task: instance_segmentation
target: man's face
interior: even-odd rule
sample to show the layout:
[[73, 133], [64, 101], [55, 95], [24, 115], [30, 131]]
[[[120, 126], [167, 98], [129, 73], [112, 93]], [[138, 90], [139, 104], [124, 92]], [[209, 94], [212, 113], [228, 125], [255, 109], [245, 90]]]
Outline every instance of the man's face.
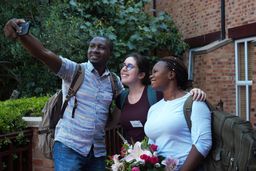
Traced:
[[110, 46], [109, 42], [103, 37], [95, 37], [90, 41], [88, 50], [87, 55], [90, 62], [95, 65], [106, 65], [107, 62], [110, 57], [111, 53]]

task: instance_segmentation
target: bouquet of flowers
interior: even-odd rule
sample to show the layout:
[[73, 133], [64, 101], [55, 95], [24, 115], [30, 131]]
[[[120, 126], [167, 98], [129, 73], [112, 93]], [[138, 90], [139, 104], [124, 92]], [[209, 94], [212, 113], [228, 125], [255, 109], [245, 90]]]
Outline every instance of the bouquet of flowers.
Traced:
[[164, 158], [160, 156], [158, 156], [157, 151], [157, 146], [154, 144], [148, 144], [148, 140], [146, 137], [143, 141], [139, 142], [134, 143], [136, 144], [131, 145], [125, 140], [119, 132], [118, 131], [119, 136], [123, 139], [124, 143], [122, 147], [121, 152], [120, 154], [116, 154], [110, 157], [107, 161], [107, 165], [109, 168], [109, 170], [116, 171], [173, 171], [175, 170], [178, 163], [178, 160], [171, 158]]

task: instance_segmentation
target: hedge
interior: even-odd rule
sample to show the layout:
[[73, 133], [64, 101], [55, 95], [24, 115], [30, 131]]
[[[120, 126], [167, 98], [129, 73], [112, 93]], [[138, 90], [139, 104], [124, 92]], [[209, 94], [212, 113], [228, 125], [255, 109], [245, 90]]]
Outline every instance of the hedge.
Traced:
[[41, 111], [44, 105], [49, 97], [45, 96], [46, 97], [39, 97], [25, 98], [9, 100], [4, 101], [0, 102], [0, 134], [6, 134], [8, 133], [20, 131], [26, 128], [26, 123], [22, 119], [23, 116], [40, 116], [42, 115]]

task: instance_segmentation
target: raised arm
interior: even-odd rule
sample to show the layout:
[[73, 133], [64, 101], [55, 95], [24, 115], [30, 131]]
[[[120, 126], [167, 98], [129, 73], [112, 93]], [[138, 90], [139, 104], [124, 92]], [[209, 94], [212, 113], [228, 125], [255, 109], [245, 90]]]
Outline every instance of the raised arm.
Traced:
[[41, 42], [35, 37], [31, 34], [29, 33], [25, 35], [20, 36], [16, 33], [20, 31], [19, 24], [26, 22], [22, 19], [11, 19], [5, 24], [4, 29], [4, 33], [6, 37], [12, 39], [19, 40], [26, 50], [34, 57], [42, 62], [46, 65], [55, 73], [57, 73], [59, 70], [61, 66], [61, 61], [60, 57], [51, 51], [45, 48]]

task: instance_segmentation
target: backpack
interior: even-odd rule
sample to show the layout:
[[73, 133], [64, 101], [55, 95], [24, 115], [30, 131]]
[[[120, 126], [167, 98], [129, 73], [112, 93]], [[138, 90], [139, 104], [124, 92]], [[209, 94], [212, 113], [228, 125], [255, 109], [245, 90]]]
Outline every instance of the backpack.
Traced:
[[[157, 95], [155, 90], [153, 90], [153, 89], [149, 84], [147, 87], [147, 93], [148, 101], [150, 105], [151, 106], [157, 102], [158, 101], [157, 99]], [[119, 98], [119, 100], [117, 104], [118, 108], [121, 110], [123, 109], [125, 102], [126, 99], [128, 95], [129, 91], [128, 89], [124, 89], [126, 90], [122, 91], [118, 98]]]
[[[72, 81], [64, 102], [63, 101], [63, 95], [62, 90], [60, 90], [53, 95], [49, 99], [42, 110], [43, 114], [41, 123], [39, 124], [38, 133], [38, 148], [46, 158], [51, 159], [52, 159], [52, 156], [54, 140], [55, 128], [58, 122], [63, 116], [66, 107], [70, 98], [75, 95], [78, 90], [83, 82], [84, 76], [85, 75], [84, 70], [81, 66], [82, 65], [77, 65], [76, 69], [76, 73]], [[113, 98], [116, 98], [117, 94], [117, 87], [118, 79], [117, 75], [111, 72], [110, 75], [111, 85], [113, 93]], [[74, 113], [76, 108], [76, 104], [73, 109], [72, 116], [73, 119], [74, 117]], [[75, 98], [75, 103], [77, 103], [76, 99]]]
[[55, 128], [58, 122], [63, 116], [63, 114], [70, 98], [75, 95], [77, 91], [81, 85], [83, 81], [84, 75], [84, 71], [80, 65], [77, 65], [76, 69], [76, 73], [72, 81], [66, 97], [64, 103], [63, 102], [63, 95], [62, 90], [60, 90], [53, 95], [49, 99], [45, 105], [42, 110], [43, 113], [42, 120], [39, 125], [38, 132], [38, 148], [46, 158], [51, 159], [52, 159], [52, 155], [54, 140]]
[[[203, 163], [204, 171], [252, 171], [256, 171], [256, 131], [252, 127], [249, 121], [243, 121], [240, 117], [218, 110], [211, 105], [207, 100], [206, 103], [210, 110], [212, 114], [212, 148], [208, 155], [205, 159]], [[185, 101], [184, 108], [184, 115], [188, 126], [191, 132], [191, 122], [190, 118], [192, 110], [192, 106], [193, 100], [191, 96]]]

